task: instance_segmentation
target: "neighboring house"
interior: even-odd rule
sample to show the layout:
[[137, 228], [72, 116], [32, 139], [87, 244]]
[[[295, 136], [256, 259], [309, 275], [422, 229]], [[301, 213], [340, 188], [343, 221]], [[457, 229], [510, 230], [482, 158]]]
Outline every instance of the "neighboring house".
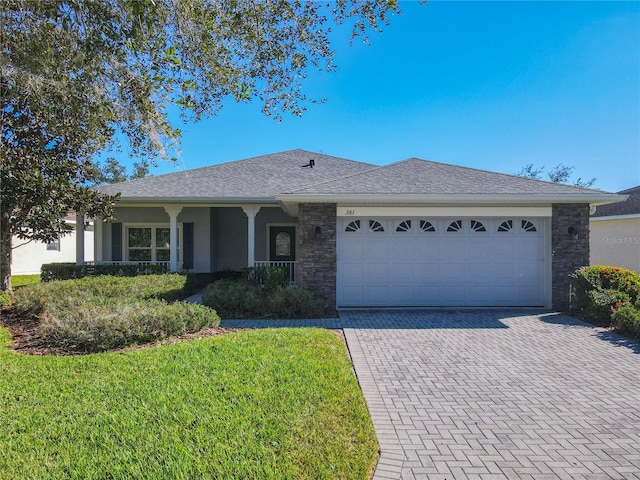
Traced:
[[598, 206], [590, 219], [591, 265], [610, 265], [624, 267], [640, 273], [640, 186], [637, 186], [617, 193], [628, 196], [626, 201], [609, 205]]
[[99, 187], [100, 192], [121, 194], [113, 223], [96, 222], [95, 262], [165, 262], [173, 271], [212, 272], [258, 265], [281, 265], [291, 269], [295, 282], [325, 297], [338, 308], [396, 306], [527, 306], [566, 309], [569, 299], [570, 272], [589, 263], [589, 207], [626, 199], [621, 195], [411, 158], [382, 167], [302, 150], [295, 150]]
[[[76, 218], [75, 214], [65, 217], [65, 221], [75, 227], [71, 233], [49, 243], [23, 240], [13, 236], [12, 241], [12, 258], [11, 265], [12, 275], [39, 274], [41, 270], [41, 266], [48, 263], [77, 262]], [[84, 244], [84, 261], [93, 261], [94, 255], [94, 239], [92, 222], [87, 227], [83, 228]]]

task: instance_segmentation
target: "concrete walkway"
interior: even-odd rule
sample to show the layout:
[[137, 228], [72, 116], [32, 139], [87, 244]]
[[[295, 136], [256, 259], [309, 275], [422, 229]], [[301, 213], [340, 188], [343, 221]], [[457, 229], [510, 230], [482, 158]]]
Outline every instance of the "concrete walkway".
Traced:
[[345, 335], [357, 375], [370, 410], [381, 447], [381, 455], [374, 479], [629, 479], [640, 479], [640, 344], [636, 343], [562, 315], [482, 310], [466, 311], [347, 312], [341, 314]]

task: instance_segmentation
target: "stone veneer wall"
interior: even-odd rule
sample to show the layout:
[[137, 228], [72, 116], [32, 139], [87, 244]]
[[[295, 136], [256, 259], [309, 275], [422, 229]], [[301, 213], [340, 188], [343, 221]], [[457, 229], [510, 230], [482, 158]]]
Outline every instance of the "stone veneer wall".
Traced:
[[[337, 270], [336, 241], [336, 204], [299, 204], [297, 239], [297, 253], [299, 284], [308, 289], [316, 295], [325, 298], [329, 301], [329, 309], [335, 309], [336, 303], [336, 274]], [[320, 235], [316, 235], [316, 226], [321, 228]]]
[[[568, 311], [570, 307], [570, 291], [571, 279], [570, 274], [580, 267], [589, 265], [589, 205], [581, 204], [554, 204], [552, 208], [552, 295], [552, 305], [554, 309], [561, 311]], [[575, 229], [575, 234], [569, 233], [570, 228]]]

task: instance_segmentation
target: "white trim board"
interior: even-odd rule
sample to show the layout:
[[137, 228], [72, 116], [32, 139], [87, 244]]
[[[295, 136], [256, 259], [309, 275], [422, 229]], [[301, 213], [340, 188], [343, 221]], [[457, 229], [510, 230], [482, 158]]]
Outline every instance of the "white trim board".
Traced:
[[603, 221], [622, 220], [640, 219], [640, 213], [636, 214], [616, 215], [609, 216], [593, 217], [589, 218], [591, 222]]
[[522, 207], [506, 206], [436, 206], [425, 207], [405, 206], [382, 206], [378, 207], [370, 206], [337, 206], [337, 217], [360, 217], [364, 216], [391, 217], [449, 217], [462, 216], [466, 217], [470, 216], [475, 217], [509, 217], [513, 216], [530, 217], [552, 217], [552, 208], [549, 206]]

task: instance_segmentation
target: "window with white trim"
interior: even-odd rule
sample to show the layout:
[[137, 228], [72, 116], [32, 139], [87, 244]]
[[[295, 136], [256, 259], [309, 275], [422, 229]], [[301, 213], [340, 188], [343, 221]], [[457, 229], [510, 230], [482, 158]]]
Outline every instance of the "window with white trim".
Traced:
[[[170, 228], [167, 226], [127, 226], [126, 242], [127, 260], [132, 261], [170, 261]], [[178, 229], [178, 248], [180, 244], [180, 229]], [[178, 249], [178, 258], [181, 252]]]

